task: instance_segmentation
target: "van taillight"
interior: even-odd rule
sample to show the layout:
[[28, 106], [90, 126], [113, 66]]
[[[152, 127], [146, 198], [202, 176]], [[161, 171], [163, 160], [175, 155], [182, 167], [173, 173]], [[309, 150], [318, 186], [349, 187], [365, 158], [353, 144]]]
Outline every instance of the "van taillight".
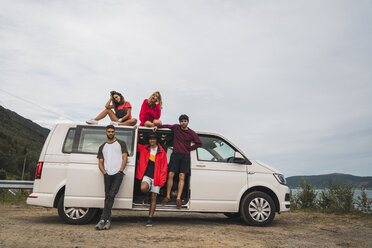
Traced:
[[41, 177], [42, 170], [43, 164], [43, 162], [39, 162], [36, 169], [35, 179], [40, 179]]

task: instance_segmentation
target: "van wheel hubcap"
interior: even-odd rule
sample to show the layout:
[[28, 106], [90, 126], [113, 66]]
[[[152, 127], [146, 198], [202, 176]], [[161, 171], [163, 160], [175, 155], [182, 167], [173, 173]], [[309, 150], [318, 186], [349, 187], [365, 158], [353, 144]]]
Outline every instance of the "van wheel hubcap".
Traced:
[[266, 221], [269, 217], [271, 213], [271, 209], [270, 205], [267, 200], [266, 200], [263, 198], [254, 198], [249, 204], [248, 208], [249, 214], [255, 221], [260, 222]]
[[64, 210], [65, 215], [71, 219], [80, 219], [84, 217], [88, 212], [89, 209], [87, 208], [81, 208], [65, 207]]

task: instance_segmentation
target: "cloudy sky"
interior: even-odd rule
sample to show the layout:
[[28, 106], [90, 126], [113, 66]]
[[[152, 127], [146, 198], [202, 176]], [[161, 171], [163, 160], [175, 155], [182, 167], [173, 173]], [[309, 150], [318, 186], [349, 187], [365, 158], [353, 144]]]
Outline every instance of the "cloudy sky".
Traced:
[[0, 1], [0, 104], [46, 127], [51, 127], [54, 123], [70, 121], [81, 122], [96, 116], [103, 108], [111, 90], [121, 91], [133, 107], [133, 116], [137, 118], [143, 100], [156, 90], [161, 92], [164, 104], [161, 120], [165, 123], [175, 123], [182, 112], [190, 116], [190, 127], [196, 130], [217, 132], [226, 136], [249, 155], [278, 169], [287, 176], [320, 174], [338, 172], [366, 176], [372, 176], [372, 0], [351, 1], [336, 0], [332, 1], [252, 1], [188, 1], [6, 1]]

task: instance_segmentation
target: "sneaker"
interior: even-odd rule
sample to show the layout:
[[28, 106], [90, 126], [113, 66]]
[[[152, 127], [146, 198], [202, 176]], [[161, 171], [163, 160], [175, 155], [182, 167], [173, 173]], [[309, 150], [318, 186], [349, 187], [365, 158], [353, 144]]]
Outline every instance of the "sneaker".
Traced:
[[97, 231], [98, 230], [102, 230], [105, 224], [105, 221], [104, 220], [100, 220], [95, 227]]
[[152, 220], [150, 217], [147, 221], [146, 226], [148, 227], [152, 227], [153, 225]]
[[98, 124], [98, 121], [93, 119], [86, 121], [87, 124]]
[[103, 230], [107, 230], [110, 229], [111, 225], [111, 224], [110, 220], [107, 220], [105, 225], [103, 226]]
[[111, 121], [110, 124], [114, 126], [118, 126], [119, 124], [119, 122]]

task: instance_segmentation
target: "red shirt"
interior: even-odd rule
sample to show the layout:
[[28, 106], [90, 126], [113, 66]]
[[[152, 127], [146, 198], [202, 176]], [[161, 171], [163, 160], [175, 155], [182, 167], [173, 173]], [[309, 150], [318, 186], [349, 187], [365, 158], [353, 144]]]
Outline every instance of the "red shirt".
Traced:
[[154, 119], [159, 119], [161, 115], [161, 111], [158, 103], [155, 108], [152, 108], [148, 103], [148, 99], [145, 99], [142, 105], [139, 118], [141, 122], [140, 125], [140, 126], [144, 126], [144, 123], [147, 121], [151, 121], [152, 123]]
[[[115, 112], [119, 112], [118, 111], [123, 109], [124, 108], [126, 113], [127, 113], [129, 108], [132, 108], [131, 104], [129, 103], [131, 102], [126, 101], [124, 104], [120, 105], [116, 108], [115, 107]], [[129, 117], [128, 118], [128, 119], [132, 119], [131, 113]]]

